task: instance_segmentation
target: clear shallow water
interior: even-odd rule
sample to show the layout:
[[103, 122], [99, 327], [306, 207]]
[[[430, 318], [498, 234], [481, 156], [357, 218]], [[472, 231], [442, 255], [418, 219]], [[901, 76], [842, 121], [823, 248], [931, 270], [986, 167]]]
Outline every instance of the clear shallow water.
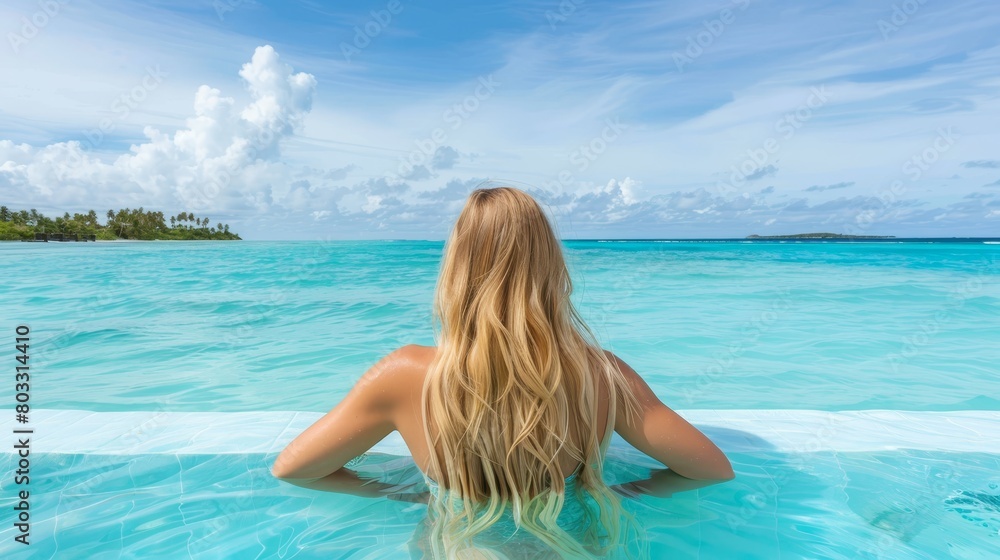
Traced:
[[[318, 492], [277, 482], [267, 472], [274, 455], [150, 455], [118, 456], [53, 454], [37, 456], [33, 532], [54, 537], [37, 539], [29, 553], [8, 546], [11, 529], [3, 530], [7, 558], [408, 558], [426, 508], [423, 504]], [[665, 498], [649, 497], [628, 501], [628, 507], [645, 525], [652, 558], [989, 558], [998, 547], [1000, 459], [997, 455], [911, 452], [786, 454], [765, 452], [732, 454], [739, 480]], [[612, 482], [646, 475], [652, 464], [623, 450], [613, 450], [608, 465]], [[420, 480], [411, 461], [376, 457], [368, 467], [394, 483]], [[372, 469], [380, 460], [389, 463], [385, 471]]]
[[[1000, 410], [1000, 245], [934, 243], [622, 243], [568, 242], [567, 255], [577, 290], [574, 299], [602, 341], [637, 369], [669, 405], [679, 409]], [[373, 361], [404, 343], [431, 344], [430, 305], [442, 244], [429, 242], [241, 243], [0, 244], [0, 261], [8, 272], [0, 287], [0, 330], [12, 334], [17, 323], [32, 327], [33, 406], [47, 409], [209, 411], [328, 411]], [[905, 450], [862, 453], [773, 451], [763, 441], [760, 451], [733, 453], [738, 480], [666, 499], [645, 497], [631, 504], [648, 530], [654, 557], [988, 558], [998, 547], [998, 455]], [[425, 508], [417, 504], [318, 493], [274, 481], [266, 471], [274, 455], [115, 455], [48, 453], [33, 456], [33, 558], [58, 557], [180, 557], [381, 558], [403, 556]], [[655, 464], [628, 449], [612, 449], [611, 478], [645, 475]], [[8, 525], [0, 530], [0, 554], [24, 557]], [[394, 457], [387, 478], [417, 475], [405, 458]], [[10, 505], [5, 479], [3, 508]]]

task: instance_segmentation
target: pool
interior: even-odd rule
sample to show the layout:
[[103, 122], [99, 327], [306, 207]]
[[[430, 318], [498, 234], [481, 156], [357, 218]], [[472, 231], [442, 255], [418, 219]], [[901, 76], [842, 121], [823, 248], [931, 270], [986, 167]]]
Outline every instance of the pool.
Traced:
[[[714, 438], [733, 460], [737, 480], [669, 497], [641, 496], [626, 503], [644, 525], [653, 558], [990, 558], [1000, 547], [1000, 319], [1000, 246], [969, 243], [820, 243], [802, 244], [568, 242], [567, 253], [577, 290], [574, 298], [601, 340], [642, 374], [662, 398]], [[0, 244], [0, 260], [18, 274], [0, 290], [1, 329], [13, 340], [18, 323], [31, 326], [31, 546], [16, 544], [13, 525], [0, 527], [0, 553], [6, 558], [219, 558], [407, 558], [426, 508], [423, 504], [316, 492], [271, 479], [267, 468], [284, 444], [337, 402], [369, 364], [401, 344], [432, 342], [429, 309], [441, 244], [429, 242], [337, 242], [149, 243], [68, 245]], [[398, 439], [389, 437], [358, 468], [398, 484], [419, 483], [420, 477]], [[609, 482], [645, 477], [657, 465], [617, 439], [609, 451]], [[14, 427], [12, 392], [0, 420], [8, 434]], [[10, 473], [3, 480], [4, 508], [16, 506]], [[13, 474], [18, 458], [9, 447], [0, 459]]]

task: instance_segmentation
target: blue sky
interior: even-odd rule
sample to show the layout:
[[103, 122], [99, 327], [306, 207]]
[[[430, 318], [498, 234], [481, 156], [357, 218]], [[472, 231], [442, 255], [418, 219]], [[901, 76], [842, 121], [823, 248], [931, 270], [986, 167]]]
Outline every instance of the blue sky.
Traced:
[[500, 2], [491, 6], [453, 2], [255, 2], [239, 0], [156, 2], [15, 1], [0, 6], [2, 81], [0, 89], [0, 204], [50, 213], [141, 206], [173, 214], [184, 210], [226, 222], [248, 239], [444, 238], [468, 191], [488, 180], [528, 189], [547, 207], [565, 238], [729, 237], [818, 231], [895, 236], [999, 236], [1000, 217], [1000, 13], [987, 1], [727, 2]]

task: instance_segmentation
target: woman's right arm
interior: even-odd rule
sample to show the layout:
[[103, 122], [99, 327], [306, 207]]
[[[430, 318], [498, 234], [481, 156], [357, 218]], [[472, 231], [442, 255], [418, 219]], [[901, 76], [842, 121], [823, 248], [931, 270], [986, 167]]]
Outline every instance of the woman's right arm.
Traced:
[[687, 478], [699, 480], [729, 480], [734, 478], [733, 469], [727, 457], [710, 439], [675, 412], [662, 403], [643, 379], [627, 364], [612, 353], [606, 352], [622, 372], [638, 403], [636, 414], [628, 415], [620, 396], [616, 408], [615, 431], [636, 448], [661, 462], [674, 472]]

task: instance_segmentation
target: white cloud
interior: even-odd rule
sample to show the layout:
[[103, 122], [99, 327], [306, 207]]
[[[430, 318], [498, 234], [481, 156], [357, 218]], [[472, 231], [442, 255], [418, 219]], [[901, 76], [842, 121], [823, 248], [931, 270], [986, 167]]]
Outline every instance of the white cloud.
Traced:
[[[626, 204], [633, 204], [637, 202], [636, 195], [636, 187], [638, 186], [638, 182], [627, 177], [622, 181], [618, 182], [618, 188], [622, 202]], [[609, 187], [612, 185], [609, 182]]]
[[236, 109], [234, 99], [207, 85], [198, 88], [194, 96], [194, 115], [186, 119], [184, 127], [171, 135], [149, 126], [144, 129], [145, 142], [132, 146], [129, 151], [108, 163], [89, 153], [76, 141], [56, 143], [40, 148], [0, 140], [0, 186], [17, 194], [12, 199], [35, 200], [50, 198], [53, 205], [115, 207], [130, 204], [192, 210], [229, 211], [247, 208], [265, 209], [277, 203], [300, 209], [307, 204], [300, 192], [296, 197], [289, 166], [280, 160], [280, 142], [298, 130], [311, 107], [316, 81], [310, 74], [295, 71], [281, 61], [271, 45], [256, 48], [251, 60], [239, 70], [251, 97], [250, 104]]
[[383, 197], [378, 195], [367, 195], [366, 197], [367, 203], [361, 208], [365, 213], [370, 214], [382, 208]]

